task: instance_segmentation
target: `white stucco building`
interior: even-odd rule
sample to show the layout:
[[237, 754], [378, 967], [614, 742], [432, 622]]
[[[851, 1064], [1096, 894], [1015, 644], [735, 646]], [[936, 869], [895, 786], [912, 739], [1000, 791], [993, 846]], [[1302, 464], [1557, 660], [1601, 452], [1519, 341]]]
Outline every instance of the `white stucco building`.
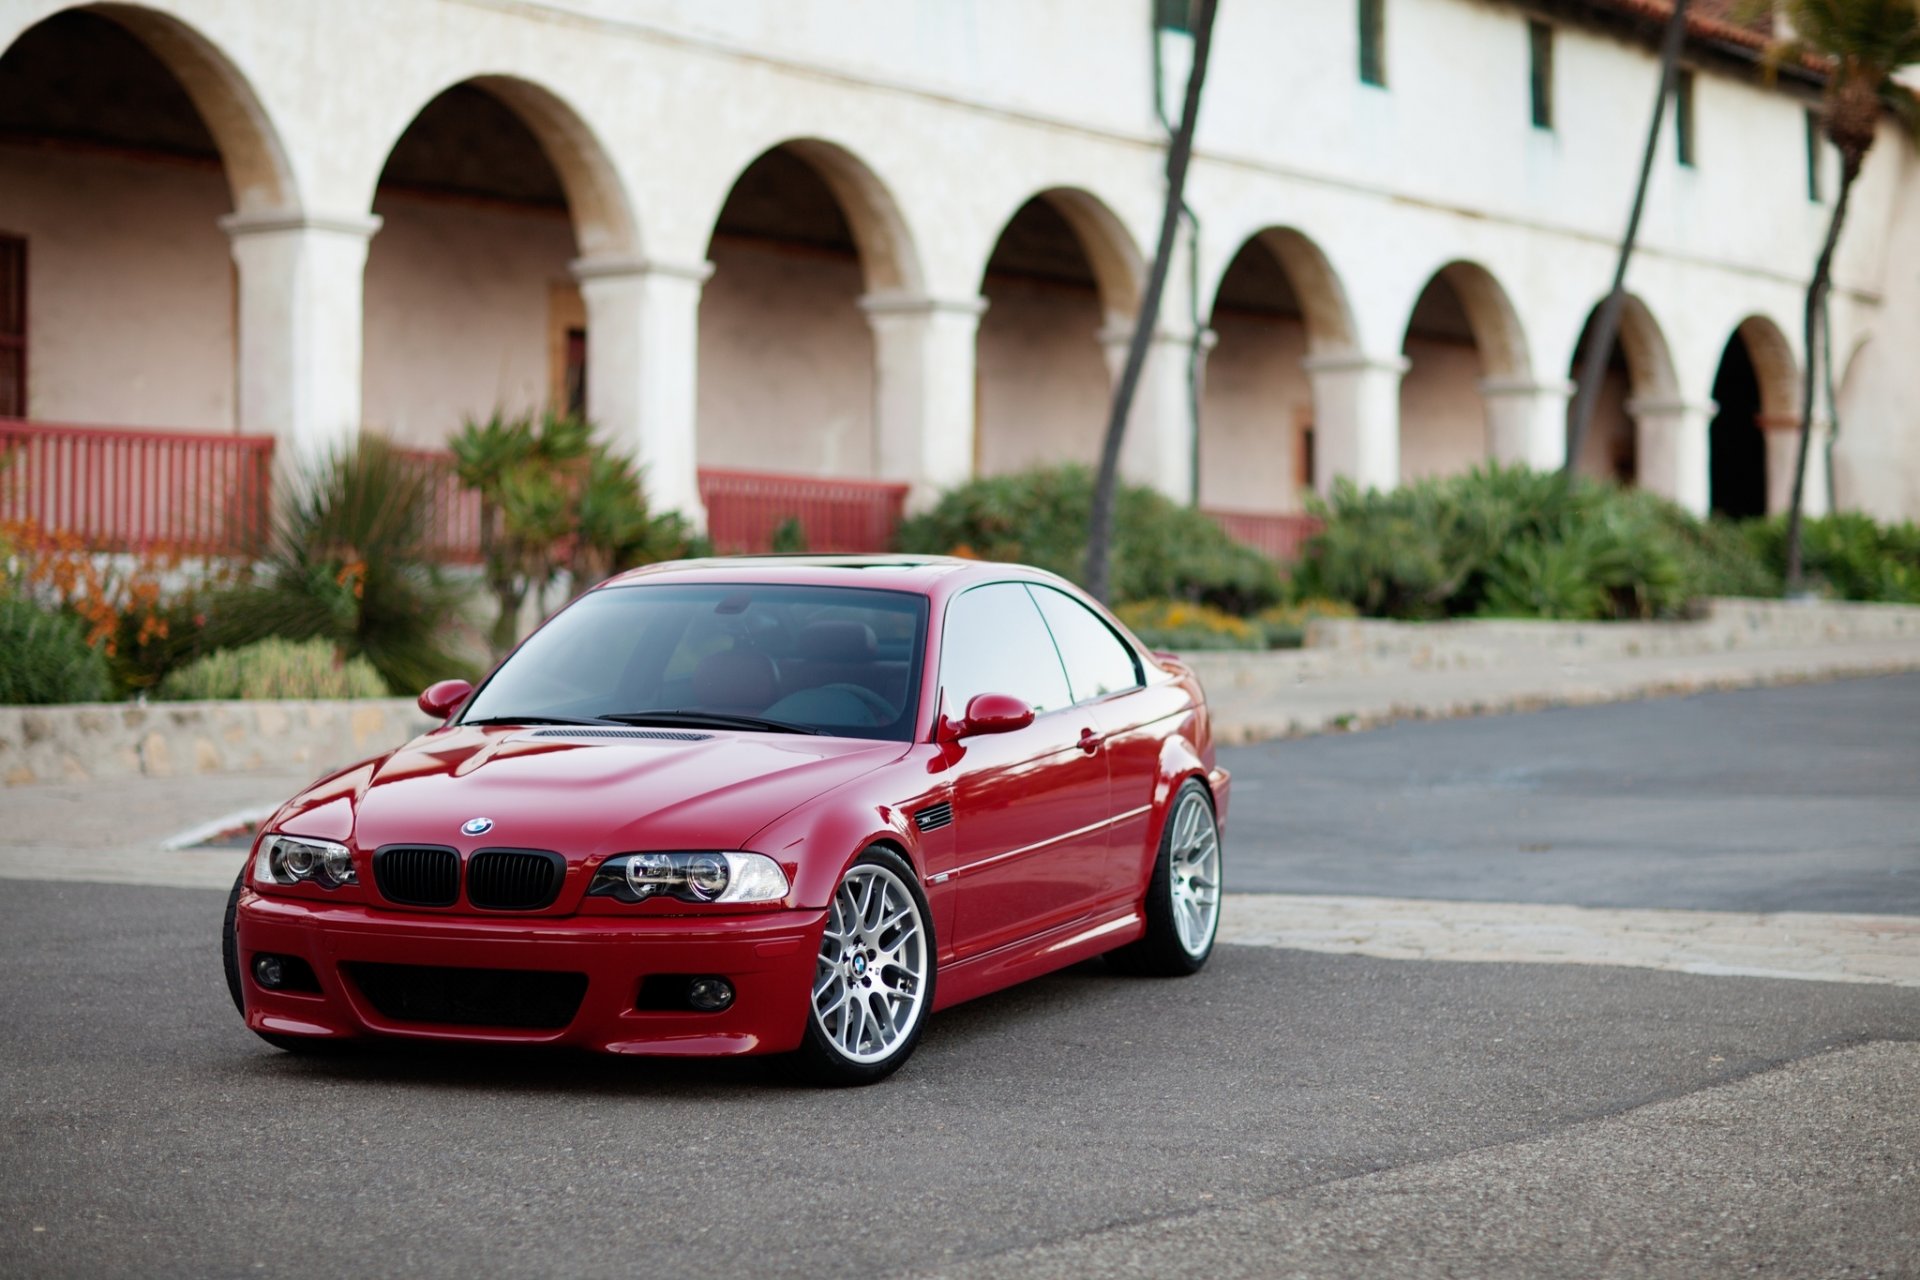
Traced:
[[[283, 451], [316, 452], [364, 428], [432, 448], [467, 416], [573, 402], [642, 461], [656, 501], [699, 514], [701, 469], [899, 482], [920, 498], [969, 476], [1094, 454], [1159, 222], [1165, 133], [1155, 113], [1155, 43], [1178, 80], [1183, 38], [1154, 35], [1152, 0], [150, 0], [135, 3], [0, 2], [0, 417], [145, 429], [274, 434]], [[1583, 329], [1608, 285], [1654, 95], [1661, 0], [1223, 0], [1188, 196], [1198, 232], [1176, 264], [1125, 455], [1128, 473], [1216, 510], [1280, 515], [1341, 475], [1378, 487], [1495, 458], [1558, 465]], [[1810, 82], [1760, 83], [1754, 39], [1700, 0], [1684, 111], [1664, 129], [1626, 317], [1583, 466], [1667, 493], [1694, 509], [1751, 513], [1784, 505], [1802, 359], [1799, 313], [1838, 177], [1835, 159], [1809, 143]], [[1894, 518], [1920, 515], [1920, 162], [1890, 123], [1858, 187], [1839, 263], [1833, 341], [1840, 386], [1834, 485], [1841, 503]], [[1205, 352], [1197, 397], [1187, 379], [1195, 346]], [[1817, 453], [1810, 505], [1825, 502]]]

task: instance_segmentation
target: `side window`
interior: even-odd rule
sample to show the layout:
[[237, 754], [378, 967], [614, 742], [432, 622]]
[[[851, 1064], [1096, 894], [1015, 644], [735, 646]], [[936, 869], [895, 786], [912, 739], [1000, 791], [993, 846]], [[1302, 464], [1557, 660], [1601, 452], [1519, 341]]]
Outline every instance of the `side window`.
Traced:
[[1065, 662], [1073, 698], [1076, 703], [1141, 685], [1141, 675], [1134, 653], [1099, 617], [1065, 593], [1043, 586], [1030, 587]]
[[946, 694], [947, 714], [958, 717], [972, 698], [983, 693], [1004, 693], [1021, 698], [1039, 712], [1061, 708], [1071, 703], [1068, 685], [1048, 629], [1023, 585], [1015, 583], [999, 583], [971, 589], [954, 600], [946, 612], [940, 678]]

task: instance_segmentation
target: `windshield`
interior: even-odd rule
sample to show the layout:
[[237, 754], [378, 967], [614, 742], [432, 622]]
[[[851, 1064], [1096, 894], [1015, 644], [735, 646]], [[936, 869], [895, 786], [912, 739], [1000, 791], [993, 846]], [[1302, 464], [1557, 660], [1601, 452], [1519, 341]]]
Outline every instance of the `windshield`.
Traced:
[[916, 594], [872, 589], [784, 585], [642, 585], [591, 591], [561, 612], [521, 646], [472, 699], [461, 722], [595, 721], [697, 725], [899, 740], [912, 738], [925, 637], [927, 600]]

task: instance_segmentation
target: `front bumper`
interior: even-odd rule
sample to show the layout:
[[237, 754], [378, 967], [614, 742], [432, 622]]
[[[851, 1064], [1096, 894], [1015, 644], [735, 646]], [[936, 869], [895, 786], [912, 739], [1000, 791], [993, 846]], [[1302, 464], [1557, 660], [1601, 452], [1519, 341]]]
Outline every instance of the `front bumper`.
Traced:
[[[343, 1039], [372, 1036], [443, 1042], [565, 1045], [611, 1053], [689, 1056], [784, 1052], [798, 1047], [804, 1035], [815, 965], [826, 917], [825, 910], [793, 910], [739, 916], [619, 918], [598, 916], [504, 919], [431, 915], [243, 894], [235, 917], [248, 1027], [280, 1036]], [[585, 975], [587, 985], [576, 1012], [558, 1030], [400, 1020], [383, 1015], [353, 975], [354, 964], [404, 965]], [[645, 977], [663, 975], [723, 975], [736, 989], [732, 1006], [719, 1012], [637, 1007]], [[257, 953], [297, 956], [310, 965], [321, 989], [317, 994], [265, 989], [253, 978], [252, 959]]]

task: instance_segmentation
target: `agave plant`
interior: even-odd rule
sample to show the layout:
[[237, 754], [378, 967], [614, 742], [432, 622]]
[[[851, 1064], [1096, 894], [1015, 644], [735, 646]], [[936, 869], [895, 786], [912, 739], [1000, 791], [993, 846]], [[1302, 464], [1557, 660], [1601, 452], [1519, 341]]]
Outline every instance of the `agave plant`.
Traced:
[[287, 488], [296, 495], [278, 515], [268, 552], [250, 583], [219, 595], [210, 605], [205, 639], [207, 649], [235, 648], [266, 638], [330, 640], [344, 658], [365, 657], [395, 694], [411, 694], [434, 681], [471, 671], [450, 640], [464, 613], [465, 590], [425, 558], [432, 478], [377, 436], [363, 436]]

